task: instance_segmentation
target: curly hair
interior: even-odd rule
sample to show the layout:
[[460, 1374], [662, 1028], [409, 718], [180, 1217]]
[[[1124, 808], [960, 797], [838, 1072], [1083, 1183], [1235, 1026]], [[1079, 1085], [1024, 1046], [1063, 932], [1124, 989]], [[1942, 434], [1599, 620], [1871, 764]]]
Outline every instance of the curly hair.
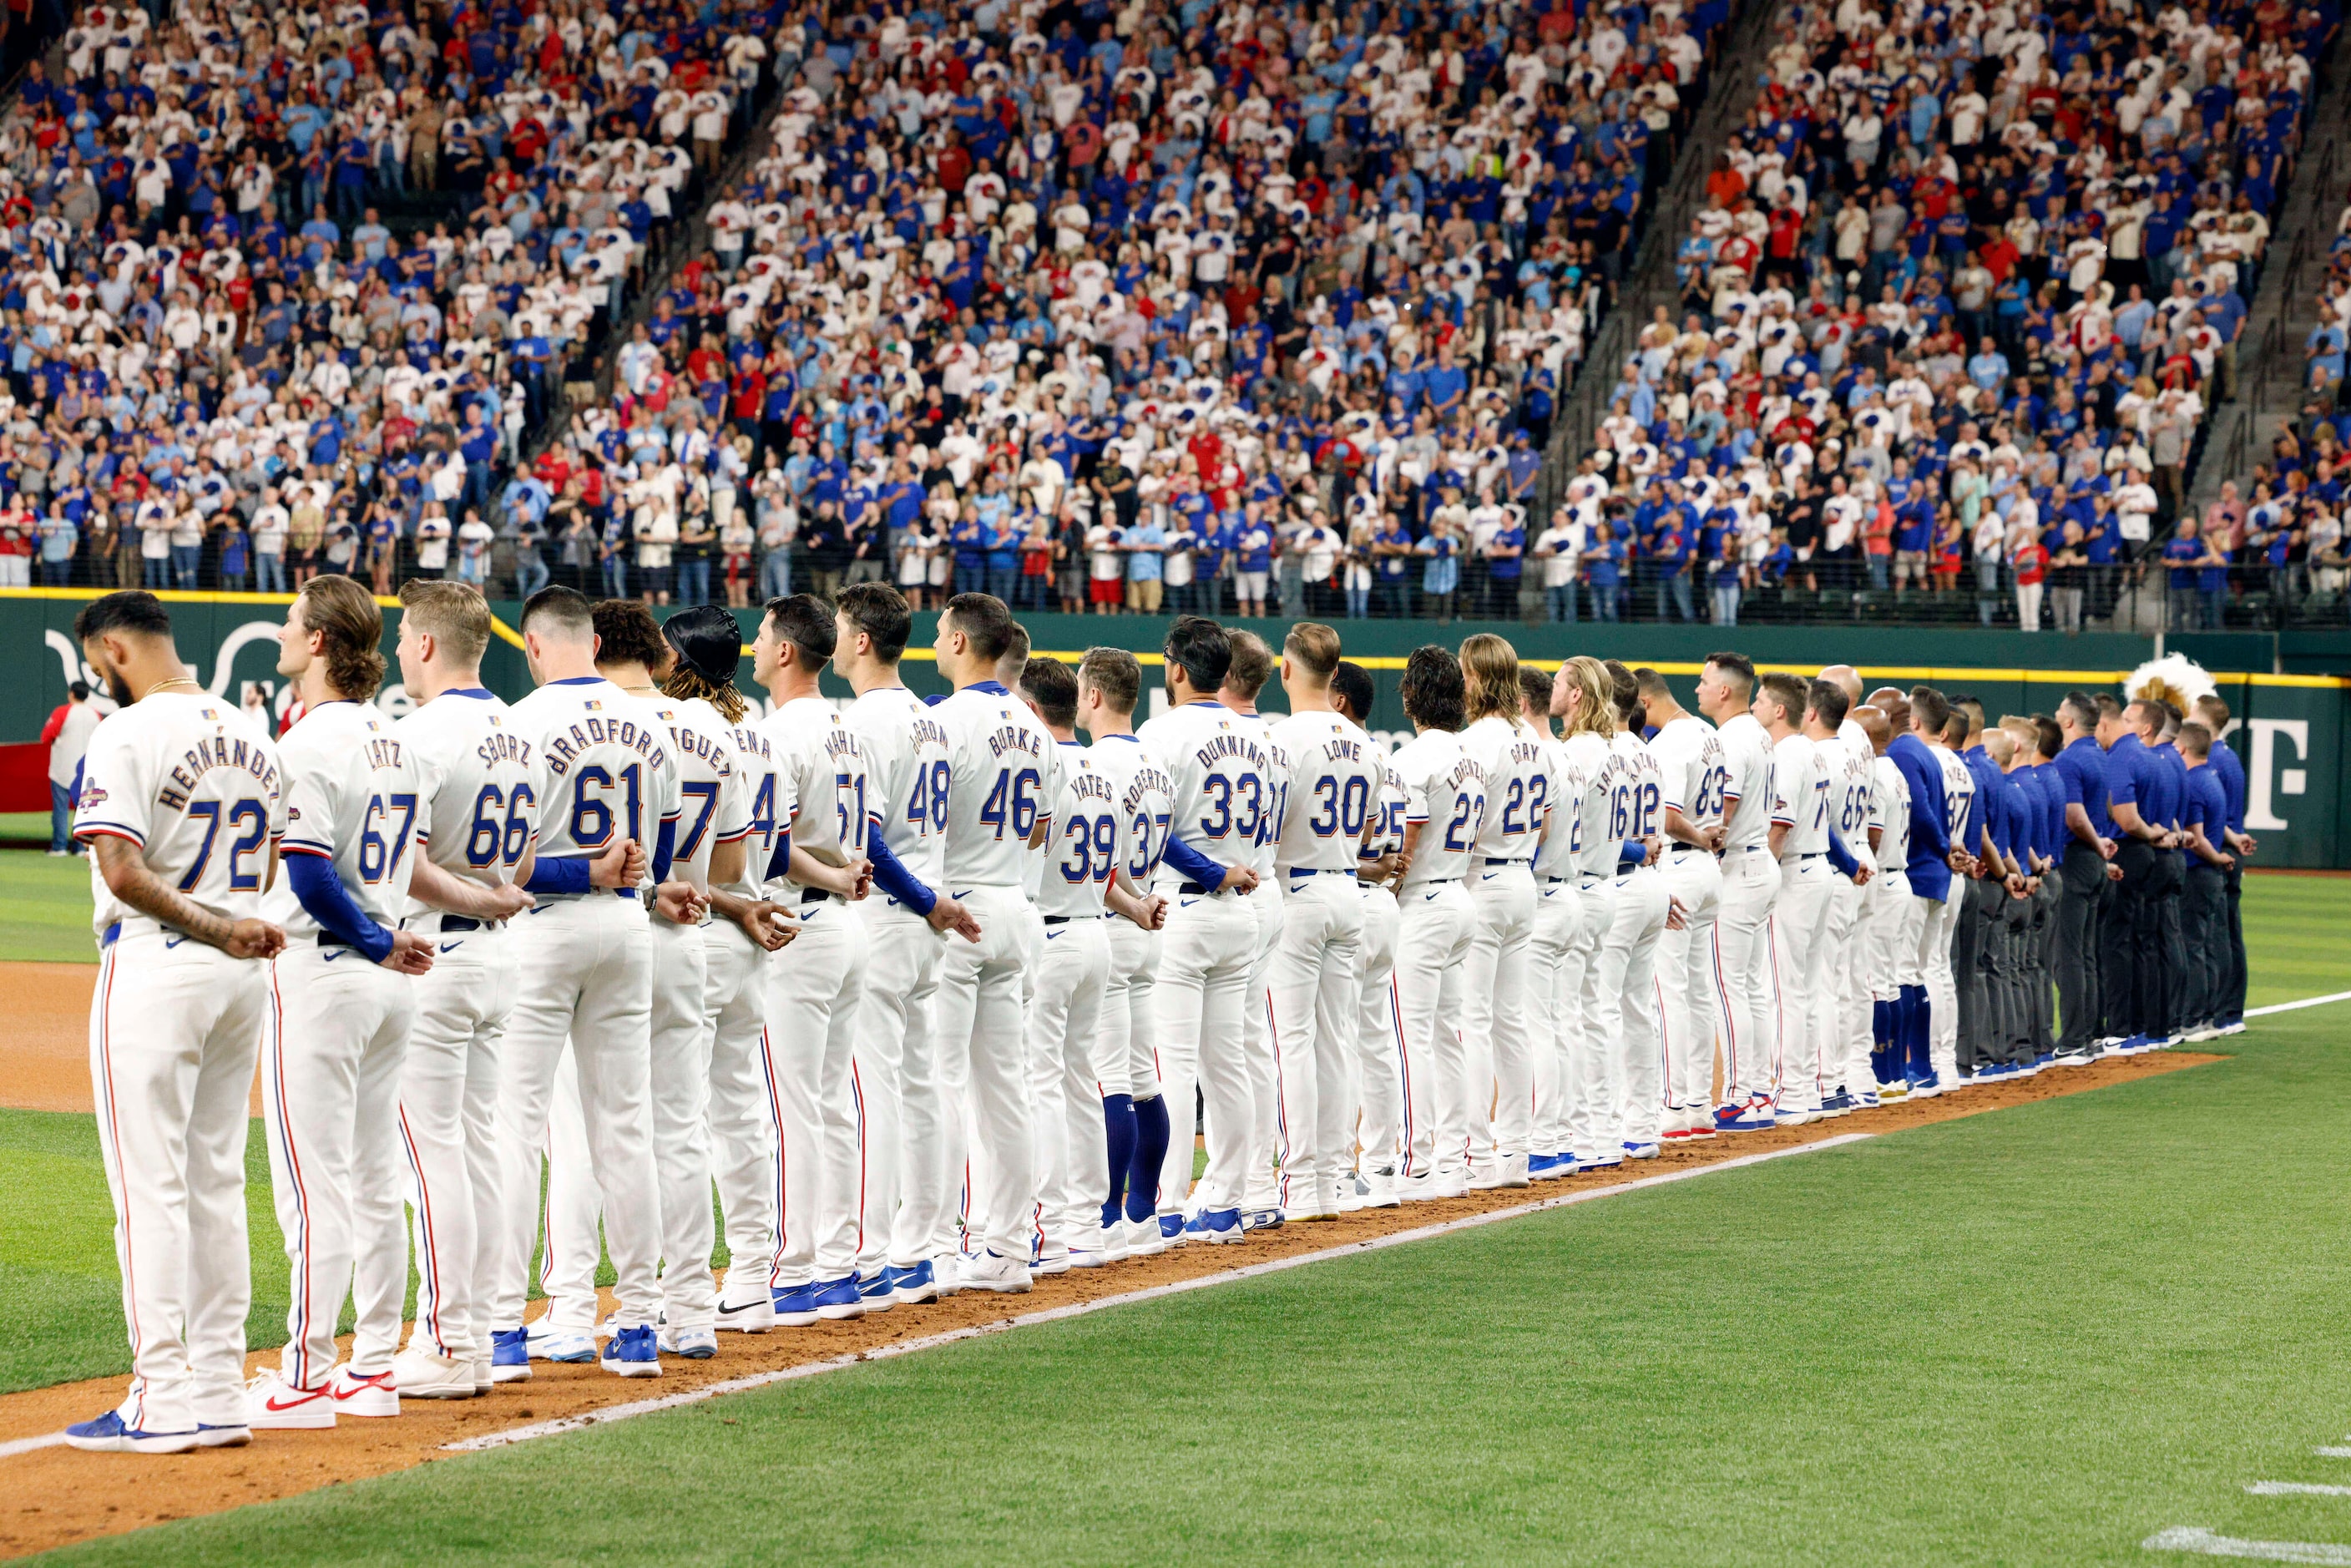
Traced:
[[360, 702], [371, 701], [381, 685], [387, 664], [381, 648], [383, 617], [374, 599], [356, 580], [341, 575], [320, 575], [305, 584], [299, 596], [303, 626], [320, 636], [329, 685], [340, 696]]
[[1410, 653], [1401, 684], [1401, 696], [1408, 718], [1429, 729], [1458, 731], [1464, 722], [1465, 689], [1461, 666], [1453, 653], [1436, 645], [1422, 645]]
[[634, 664], [643, 665], [648, 672], [656, 671], [669, 661], [673, 653], [650, 611], [642, 601], [613, 599], [597, 601], [591, 608], [591, 623], [598, 641], [597, 660], [600, 665]]

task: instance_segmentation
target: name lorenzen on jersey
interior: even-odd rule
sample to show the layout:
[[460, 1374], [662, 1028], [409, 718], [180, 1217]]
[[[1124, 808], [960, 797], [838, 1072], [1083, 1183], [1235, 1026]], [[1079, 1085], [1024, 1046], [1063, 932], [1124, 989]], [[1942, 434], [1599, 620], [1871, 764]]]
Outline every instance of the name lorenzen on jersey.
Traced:
[[598, 746], [611, 745], [636, 752], [657, 769], [668, 761], [661, 732], [627, 718], [600, 718], [592, 715], [569, 724], [565, 730], [547, 740], [548, 768], [557, 777], [564, 776], [583, 753]]
[[158, 795], [159, 803], [169, 810], [183, 810], [203, 774], [225, 768], [246, 773], [268, 792], [275, 794], [278, 789], [277, 767], [273, 757], [243, 739], [222, 736], [203, 738], [186, 750], [181, 762], [172, 768]]

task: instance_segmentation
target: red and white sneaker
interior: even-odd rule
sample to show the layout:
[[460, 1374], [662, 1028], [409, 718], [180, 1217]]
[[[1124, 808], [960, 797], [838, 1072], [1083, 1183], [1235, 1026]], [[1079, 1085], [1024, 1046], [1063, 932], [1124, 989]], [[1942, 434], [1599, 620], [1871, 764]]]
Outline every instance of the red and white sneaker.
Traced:
[[299, 1388], [286, 1382], [277, 1370], [262, 1371], [248, 1383], [246, 1393], [246, 1426], [257, 1430], [330, 1429], [336, 1426], [336, 1406], [330, 1384], [311, 1389]]
[[338, 1415], [360, 1417], [392, 1417], [400, 1415], [399, 1396], [393, 1373], [389, 1367], [378, 1373], [360, 1375], [346, 1364], [338, 1367], [329, 1386]]

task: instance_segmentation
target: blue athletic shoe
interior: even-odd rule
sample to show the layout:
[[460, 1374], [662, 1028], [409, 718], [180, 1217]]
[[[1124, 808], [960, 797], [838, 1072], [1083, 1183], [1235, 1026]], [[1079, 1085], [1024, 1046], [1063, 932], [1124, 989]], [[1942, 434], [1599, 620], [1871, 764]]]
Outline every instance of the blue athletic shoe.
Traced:
[[110, 1410], [93, 1420], [71, 1425], [65, 1429], [68, 1446], [85, 1451], [153, 1454], [172, 1454], [191, 1451], [199, 1446], [200, 1435], [196, 1428], [170, 1432], [153, 1431], [127, 1427], [118, 1412]]
[[786, 1327], [807, 1326], [818, 1321], [817, 1287], [813, 1282], [797, 1286], [773, 1290], [771, 1295], [777, 1323]]
[[869, 1312], [886, 1312], [895, 1304], [894, 1288], [899, 1270], [885, 1264], [872, 1274], [859, 1276], [860, 1292]]
[[1579, 1173], [1620, 1167], [1625, 1163], [1625, 1155], [1620, 1151], [1609, 1151], [1587, 1157], [1579, 1157], [1577, 1166]]
[[1283, 1213], [1279, 1207], [1247, 1212], [1243, 1217], [1242, 1228], [1245, 1232], [1280, 1228], [1284, 1222]]
[[1244, 1239], [1241, 1212], [1236, 1207], [1219, 1210], [1203, 1210], [1182, 1227], [1186, 1239], [1203, 1241], [1211, 1244], [1236, 1244]]
[[208, 1424], [200, 1422], [197, 1427], [198, 1447], [207, 1448], [232, 1448], [248, 1446], [252, 1440], [252, 1428], [246, 1423]]
[[1771, 1102], [1762, 1096], [1753, 1096], [1741, 1104], [1719, 1106], [1713, 1114], [1717, 1133], [1737, 1133], [1769, 1130], [1777, 1124]]
[[533, 1358], [570, 1364], [591, 1364], [599, 1358], [594, 1338], [587, 1333], [555, 1330], [531, 1337], [526, 1330], [527, 1343]]
[[1908, 1096], [1912, 1098], [1932, 1097], [1944, 1092], [1944, 1085], [1936, 1074], [1929, 1072], [1922, 1076], [1910, 1076], [1907, 1080]]
[[2037, 1071], [2053, 1065], [2055, 1060], [2053, 1051], [2043, 1051], [2035, 1055], [2032, 1063], [2032, 1070]]
[[633, 1378], [662, 1376], [656, 1332], [650, 1323], [618, 1329], [605, 1346], [601, 1359], [603, 1368], [620, 1376]]
[[526, 1328], [516, 1328], [509, 1330], [494, 1330], [492, 1333], [491, 1375], [494, 1384], [527, 1381], [531, 1375]]
[[1180, 1215], [1164, 1215], [1157, 1217], [1162, 1239], [1172, 1245], [1179, 1245], [1189, 1239], [1186, 1223]]
[[867, 1310], [857, 1276], [853, 1273], [836, 1280], [818, 1283], [814, 1288], [814, 1301], [819, 1318], [829, 1321], [841, 1321], [862, 1317]]
[[1622, 1143], [1625, 1157], [1635, 1159], [1652, 1159], [1660, 1155], [1660, 1145], [1655, 1141], [1644, 1142], [1628, 1140]]
[[1855, 1095], [1855, 1108], [1864, 1110], [1878, 1108], [1881, 1103], [1879, 1093], [1874, 1089], [1864, 1089]]
[[1548, 1179], [1552, 1176], [1558, 1164], [1558, 1157], [1554, 1155], [1537, 1154], [1529, 1155], [1528, 1174], [1531, 1180]]
[[1844, 1091], [1840, 1090], [1823, 1100], [1820, 1113], [1825, 1117], [1838, 1117], [1848, 1114], [1855, 1108], [1852, 1096]]
[[911, 1268], [892, 1270], [891, 1294], [895, 1301], [905, 1304], [921, 1304], [936, 1301], [939, 1298], [933, 1264], [926, 1260]]

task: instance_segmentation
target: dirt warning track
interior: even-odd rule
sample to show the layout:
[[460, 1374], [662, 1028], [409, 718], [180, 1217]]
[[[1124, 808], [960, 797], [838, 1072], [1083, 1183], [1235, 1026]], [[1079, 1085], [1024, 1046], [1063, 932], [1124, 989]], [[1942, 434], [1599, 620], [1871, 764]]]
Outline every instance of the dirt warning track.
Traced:
[[[1668, 1150], [1661, 1158], [1534, 1186], [1349, 1215], [1335, 1222], [1286, 1226], [1233, 1248], [1198, 1247], [1043, 1280], [1025, 1297], [962, 1294], [931, 1306], [900, 1308], [867, 1319], [754, 1335], [722, 1334], [717, 1356], [700, 1364], [667, 1357], [660, 1381], [621, 1380], [595, 1367], [535, 1364], [533, 1379], [470, 1401], [412, 1403], [397, 1419], [346, 1421], [334, 1431], [259, 1434], [252, 1447], [163, 1458], [82, 1454], [53, 1443], [0, 1456], [0, 1557], [21, 1556], [85, 1539], [231, 1509], [455, 1458], [444, 1445], [768, 1372], [872, 1352], [903, 1341], [999, 1322], [1019, 1314], [1218, 1274], [1455, 1219], [1855, 1134], [1883, 1134], [2117, 1084], [2221, 1060], [2207, 1053], [2168, 1052], [2116, 1060], [1792, 1129], [1716, 1139]], [[0, 1451], [40, 1440], [110, 1407], [121, 1397], [122, 1379], [106, 1378], [0, 1397]], [[13, 1069], [21, 1052], [14, 1041], [0, 1041], [0, 1066]], [[273, 1350], [248, 1358], [255, 1370], [277, 1355]], [[73, 969], [73, 966], [16, 966], [12, 969]]]

